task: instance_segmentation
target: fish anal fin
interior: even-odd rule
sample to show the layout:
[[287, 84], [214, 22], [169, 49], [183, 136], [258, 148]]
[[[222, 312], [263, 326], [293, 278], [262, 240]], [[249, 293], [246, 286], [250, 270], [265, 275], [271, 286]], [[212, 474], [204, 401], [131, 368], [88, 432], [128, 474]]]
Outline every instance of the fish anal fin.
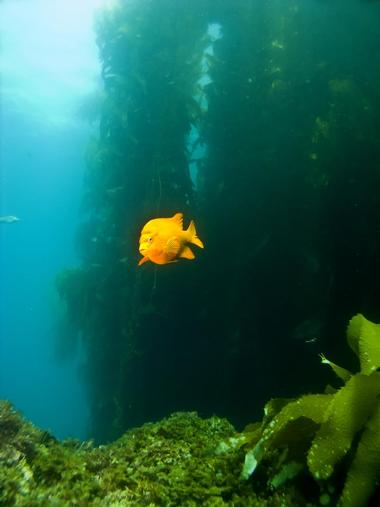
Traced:
[[194, 259], [195, 257], [195, 256], [191, 249], [187, 246], [185, 246], [181, 252], [179, 256], [179, 257], [189, 259]]
[[138, 264], [138, 266], [140, 266], [145, 263], [149, 261], [150, 259], [147, 257], [145, 256], [141, 259], [140, 260]]
[[198, 238], [196, 231], [195, 225], [193, 220], [192, 219], [187, 230], [188, 236], [189, 237], [188, 241], [193, 244], [201, 248], [204, 248], [203, 242]]

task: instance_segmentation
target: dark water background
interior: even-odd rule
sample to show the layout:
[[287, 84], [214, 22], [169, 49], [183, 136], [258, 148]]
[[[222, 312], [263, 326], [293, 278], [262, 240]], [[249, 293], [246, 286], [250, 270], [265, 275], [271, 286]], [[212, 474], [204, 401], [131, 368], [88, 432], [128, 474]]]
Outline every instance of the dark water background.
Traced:
[[[125, 428], [165, 416], [173, 410], [197, 410], [203, 415], [216, 414], [227, 417], [239, 427], [261, 417], [263, 404], [271, 397], [322, 391], [331, 377], [319, 363], [320, 351], [353, 369], [356, 363], [345, 345], [345, 328], [350, 317], [360, 311], [374, 321], [380, 322], [380, 270], [378, 241], [380, 230], [380, 55], [380, 3], [355, 0], [231, 0], [215, 1], [142, 0], [114, 3], [97, 22], [97, 37], [104, 95], [95, 103], [101, 122], [90, 142], [89, 130], [78, 124], [67, 129], [33, 125], [26, 111], [15, 114], [5, 100], [2, 114], [1, 213], [20, 215], [22, 223], [1, 227], [1, 293], [0, 396], [8, 398], [38, 424], [51, 427], [57, 435], [84, 435], [89, 411], [89, 435], [100, 441], [116, 438]], [[150, 264], [137, 269], [139, 232], [146, 221], [156, 215], [168, 216], [184, 211], [186, 226], [192, 217], [206, 248], [195, 261], [157, 268]], [[75, 360], [58, 363], [54, 358], [57, 316], [66, 307], [67, 335], [60, 333]], [[57, 273], [60, 303], [54, 288]]]

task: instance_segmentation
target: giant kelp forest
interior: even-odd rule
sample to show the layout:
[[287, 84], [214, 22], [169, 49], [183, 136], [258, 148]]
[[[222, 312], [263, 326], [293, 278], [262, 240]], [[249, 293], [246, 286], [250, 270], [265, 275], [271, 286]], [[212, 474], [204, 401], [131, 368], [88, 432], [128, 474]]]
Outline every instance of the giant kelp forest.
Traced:
[[[322, 352], [356, 370], [354, 359], [346, 350], [344, 329], [351, 316], [359, 311], [374, 321], [380, 321], [380, 57], [379, 5], [375, 2], [304, 0], [138, 0], [118, 3], [100, 13], [96, 27], [104, 90], [99, 106], [99, 133], [88, 146], [83, 201], [77, 239], [82, 264], [59, 273], [56, 285], [66, 309], [67, 326], [62, 349], [81, 339], [86, 357], [83, 374], [91, 405], [91, 435], [98, 441], [110, 441], [128, 428], [161, 418], [179, 410], [197, 410], [202, 416], [225, 416], [238, 427], [261, 418], [264, 404], [272, 397], [288, 397], [310, 392], [321, 392], [330, 378], [328, 369], [320, 368], [318, 353]], [[196, 259], [158, 267], [150, 263], [137, 267], [139, 232], [148, 219], [183, 211], [186, 225], [193, 218], [206, 249], [196, 252]]]

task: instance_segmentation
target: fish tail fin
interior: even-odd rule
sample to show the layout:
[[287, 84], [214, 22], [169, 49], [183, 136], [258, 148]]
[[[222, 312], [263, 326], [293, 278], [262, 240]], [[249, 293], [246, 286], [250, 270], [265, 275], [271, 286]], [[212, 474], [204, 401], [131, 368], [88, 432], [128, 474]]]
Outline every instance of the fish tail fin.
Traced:
[[194, 222], [191, 220], [190, 224], [186, 232], [188, 233], [189, 237], [189, 242], [201, 248], [204, 248], [203, 242], [197, 237], [197, 235]]

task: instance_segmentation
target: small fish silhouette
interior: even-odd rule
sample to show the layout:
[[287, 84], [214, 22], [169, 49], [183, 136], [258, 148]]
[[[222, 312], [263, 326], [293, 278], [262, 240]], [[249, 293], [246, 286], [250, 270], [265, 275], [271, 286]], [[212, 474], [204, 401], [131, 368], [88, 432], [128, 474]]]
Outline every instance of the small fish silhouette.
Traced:
[[18, 222], [21, 220], [18, 217], [10, 215], [6, 216], [0, 216], [0, 222], [5, 223], [9, 223]]

